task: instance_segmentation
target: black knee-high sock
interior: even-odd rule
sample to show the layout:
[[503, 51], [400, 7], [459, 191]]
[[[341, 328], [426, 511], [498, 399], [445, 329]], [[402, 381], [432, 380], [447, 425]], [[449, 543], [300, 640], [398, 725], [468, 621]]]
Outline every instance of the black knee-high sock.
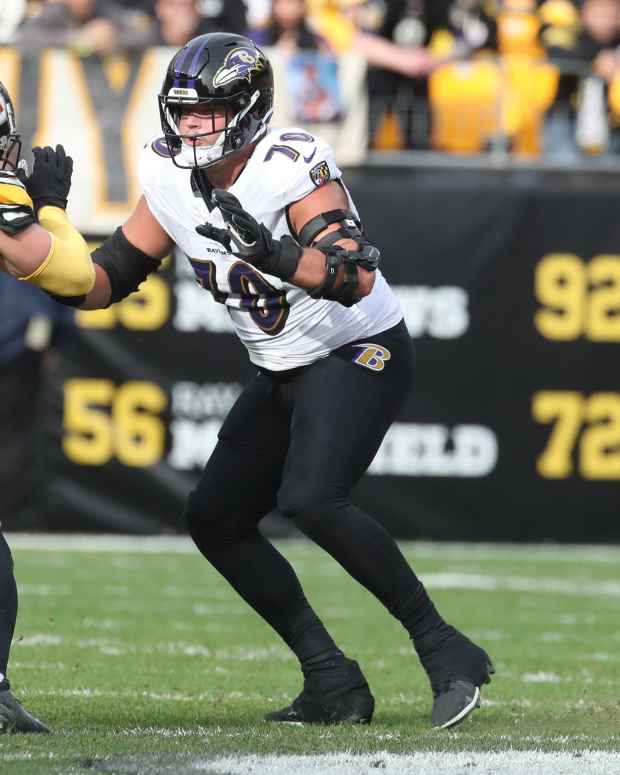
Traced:
[[338, 661], [343, 655], [307, 601], [295, 572], [286, 559], [255, 529], [233, 543], [213, 542], [212, 536], [208, 537], [198, 525], [190, 523], [190, 532], [200, 551], [248, 604], [273, 627], [297, 656], [305, 672], [323, 668], [331, 661]]
[[13, 561], [9, 547], [4, 537], [0, 532], [0, 674], [6, 676], [10, 649], [14, 631], [17, 614], [18, 601], [16, 584], [13, 571]]
[[412, 639], [417, 640], [436, 627], [442, 625], [443, 621], [429, 597], [423, 585], [405, 559], [393, 538], [382, 526], [362, 510], [348, 502], [327, 503], [294, 517], [294, 521], [302, 531], [331, 555], [360, 583], [376, 596], [403, 625]]

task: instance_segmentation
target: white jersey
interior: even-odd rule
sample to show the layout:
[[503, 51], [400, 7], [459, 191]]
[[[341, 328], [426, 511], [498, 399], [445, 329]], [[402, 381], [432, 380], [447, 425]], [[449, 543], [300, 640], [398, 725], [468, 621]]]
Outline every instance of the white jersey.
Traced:
[[[170, 237], [189, 258], [200, 284], [228, 308], [236, 332], [247, 348], [253, 364], [276, 372], [309, 364], [347, 343], [377, 334], [397, 324], [403, 316], [397, 300], [378, 269], [372, 293], [350, 308], [333, 301], [312, 298], [305, 290], [259, 270], [227, 252], [223, 245], [196, 234], [195, 227], [207, 221], [220, 229], [226, 226], [218, 208], [209, 211], [200, 194], [192, 190], [190, 170], [177, 168], [169, 157], [165, 142], [160, 138], [145, 145], [140, 164], [140, 180], [150, 211]], [[271, 130], [258, 143], [244, 170], [229, 190], [251, 214], [278, 238], [291, 233], [287, 220], [286, 206], [303, 198], [324, 183], [341, 177], [331, 149], [323, 140], [300, 129]], [[351, 211], [356, 211], [349, 195]]]

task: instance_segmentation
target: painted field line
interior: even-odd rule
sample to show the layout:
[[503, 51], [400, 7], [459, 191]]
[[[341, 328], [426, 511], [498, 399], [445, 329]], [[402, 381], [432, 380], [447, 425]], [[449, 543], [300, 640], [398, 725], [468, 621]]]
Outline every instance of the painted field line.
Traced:
[[[507, 544], [449, 542], [420, 542], [400, 541], [400, 545], [404, 550], [426, 559], [444, 559], [452, 557], [462, 558], [464, 551], [468, 559], [507, 559], [513, 556], [516, 560], [531, 559], [543, 559], [564, 561], [620, 563], [620, 546], [606, 545]], [[87, 534], [5, 533], [10, 545], [15, 548], [35, 551], [106, 552], [149, 554], [199, 554], [190, 537], [179, 535], [134, 536], [130, 535], [102, 534], [98, 535]], [[299, 539], [285, 540], [280, 543], [299, 549], [314, 549], [310, 541]]]
[[519, 577], [499, 575], [464, 573], [427, 573], [419, 575], [427, 587], [437, 589], [460, 589], [494, 591], [495, 590], [573, 595], [582, 596], [620, 596], [620, 582], [608, 581], [603, 580], [594, 582], [537, 577]]
[[189, 537], [183, 536], [140, 536], [103, 534], [99, 535], [85, 534], [5, 533], [5, 537], [12, 548], [34, 551], [47, 552], [122, 553], [151, 554], [197, 554], [197, 549]]
[[261, 755], [214, 757], [169, 754], [149, 755], [116, 756], [97, 761], [93, 769], [100, 772], [136, 775], [147, 772], [153, 775], [186, 775], [203, 772], [213, 775], [345, 775], [442, 775], [532, 775], [617, 775], [620, 771], [620, 753], [586, 750], [572, 752], [548, 753], [537, 751], [509, 750], [501, 753], [412, 752], [408, 755], [380, 752], [362, 755], [344, 752], [339, 754], [294, 756]]
[[331, 775], [376, 775], [378, 771], [384, 775], [424, 775], [440, 773], [444, 775], [460, 775], [471, 772], [481, 775], [546, 775], [560, 772], [564, 775], [581, 775], [586, 772], [590, 775], [608, 775], [620, 773], [620, 754], [601, 752], [579, 752], [578, 757], [571, 753], [543, 753], [532, 751], [510, 751], [502, 753], [415, 753], [409, 756], [390, 754], [354, 755], [343, 754], [316, 756], [256, 756], [246, 757], [242, 760], [230, 757], [218, 759], [205, 766], [203, 771], [220, 772], [232, 775], [247, 775], [259, 773], [266, 775], [300, 775], [324, 773]]
[[[413, 752], [409, 754], [393, 754], [382, 752], [361, 755], [350, 753], [284, 756], [268, 755], [234, 756], [212, 758], [170, 754], [156, 755], [150, 754], [108, 757], [97, 760], [94, 765], [94, 772], [116, 772], [131, 775], [147, 772], [157, 775], [172, 775], [176, 773], [208, 773], [212, 775], [306, 775], [402, 775], [465, 775], [473, 772], [477, 775], [579, 775], [618, 775], [620, 771], [620, 753], [590, 750], [551, 753], [536, 751], [509, 750], [501, 753], [453, 752]], [[0, 753], [0, 763], [27, 761], [52, 761], [60, 757], [51, 753], [42, 754], [30, 752]]]
[[[13, 548], [31, 551], [54, 552], [116, 553], [123, 552], [149, 555], [192, 554], [198, 556], [197, 551], [189, 538], [181, 536], [152, 536], [146, 537], [102, 535], [98, 537], [80, 535], [10, 534], [6, 537]], [[583, 596], [603, 596], [620, 597], [620, 582], [608, 580], [586, 581], [551, 578], [472, 573], [440, 573], [419, 574], [429, 589], [447, 589], [493, 591], [505, 591]], [[460, 544], [462, 553], [467, 554], [471, 547], [466, 544]], [[529, 556], [529, 549], [526, 545], [522, 551]], [[490, 556], [494, 549], [487, 547]], [[555, 550], [561, 553], [562, 547]], [[620, 551], [617, 558], [620, 563]], [[612, 553], [616, 550], [609, 548]]]

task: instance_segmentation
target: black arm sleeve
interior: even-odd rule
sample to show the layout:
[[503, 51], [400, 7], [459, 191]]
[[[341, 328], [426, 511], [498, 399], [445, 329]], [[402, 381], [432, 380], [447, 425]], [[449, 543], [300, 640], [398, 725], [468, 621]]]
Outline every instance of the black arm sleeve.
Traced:
[[161, 262], [145, 253], [131, 243], [125, 236], [120, 226], [103, 244], [92, 253], [92, 261], [103, 268], [108, 276], [111, 288], [111, 297], [109, 305], [119, 301], [138, 289], [139, 285], [144, 281], [149, 274], [157, 270]]
[[83, 295], [70, 297], [57, 295], [43, 289], [53, 300], [68, 307], [78, 308], [84, 303], [87, 298], [85, 294]]

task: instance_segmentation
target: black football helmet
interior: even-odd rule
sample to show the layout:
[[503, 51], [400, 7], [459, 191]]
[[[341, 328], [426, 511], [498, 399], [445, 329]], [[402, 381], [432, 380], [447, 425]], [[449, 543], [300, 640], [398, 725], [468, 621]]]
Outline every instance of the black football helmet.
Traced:
[[[268, 59], [252, 40], [240, 35], [218, 32], [198, 36], [187, 43], [171, 60], [159, 96], [160, 119], [168, 152], [176, 166], [184, 168], [206, 168], [216, 164], [226, 157], [244, 148], [264, 135], [273, 112], [273, 72]], [[194, 140], [214, 134], [221, 134], [213, 145], [201, 145], [183, 142], [184, 138], [179, 129], [181, 106], [211, 105], [226, 109], [226, 128], [222, 131], [211, 131], [190, 137]], [[212, 113], [212, 130], [215, 130], [215, 117]]]
[[0, 81], [0, 171], [9, 169], [15, 172], [21, 156], [22, 141], [16, 127], [15, 114], [11, 98], [5, 86]]

